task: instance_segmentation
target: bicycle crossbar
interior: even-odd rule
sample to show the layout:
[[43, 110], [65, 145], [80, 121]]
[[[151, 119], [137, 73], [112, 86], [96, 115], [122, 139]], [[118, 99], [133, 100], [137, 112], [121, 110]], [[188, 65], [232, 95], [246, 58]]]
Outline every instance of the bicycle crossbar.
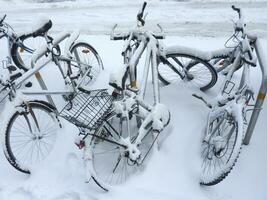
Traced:
[[254, 36], [256, 41], [255, 42], [255, 48], [257, 56], [261, 70], [262, 74], [262, 79], [260, 88], [258, 93], [256, 102], [249, 122], [243, 143], [243, 144], [248, 145], [252, 136], [255, 126], [263, 104], [264, 102], [267, 91], [267, 61], [265, 56], [263, 52], [263, 48], [262, 48], [260, 39]]
[[24, 76], [17, 78], [19, 79], [15, 80], [15, 86], [18, 87], [33, 75], [37, 73], [38, 73], [39, 69], [40, 70], [52, 60], [51, 56], [50, 58], [46, 60], [43, 64], [38, 66], [33, 70], [29, 70], [22, 75]]

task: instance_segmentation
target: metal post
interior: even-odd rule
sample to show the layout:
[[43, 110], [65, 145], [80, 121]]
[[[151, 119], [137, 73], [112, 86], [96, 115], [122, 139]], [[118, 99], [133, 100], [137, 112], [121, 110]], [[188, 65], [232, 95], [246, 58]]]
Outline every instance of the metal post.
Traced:
[[267, 67], [267, 61], [265, 57], [265, 55], [263, 55], [263, 49], [260, 42], [260, 39], [257, 38], [255, 43], [255, 47], [257, 56], [261, 70], [262, 74], [262, 80], [261, 84], [257, 97], [256, 103], [252, 114], [250, 119], [248, 127], [246, 133], [243, 143], [246, 145], [248, 145], [250, 141], [252, 135], [261, 109], [264, 102], [267, 90], [267, 69], [264, 67]]

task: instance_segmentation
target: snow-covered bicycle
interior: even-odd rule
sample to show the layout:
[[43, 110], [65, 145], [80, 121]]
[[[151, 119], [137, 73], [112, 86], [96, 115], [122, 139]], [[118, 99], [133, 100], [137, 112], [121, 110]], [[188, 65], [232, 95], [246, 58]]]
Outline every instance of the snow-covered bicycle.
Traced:
[[[198, 88], [204, 91], [212, 87], [216, 84], [217, 80], [217, 75], [216, 71], [210, 63], [206, 62], [206, 56], [200, 52], [199, 53], [194, 49], [187, 48], [180, 45], [177, 45], [166, 47], [159, 42], [157, 42], [158, 51], [154, 60], [156, 66], [157, 64], [157, 69], [158, 77], [161, 82], [166, 85], [181, 80]], [[128, 43], [125, 43], [124, 48], [122, 53], [124, 57], [124, 61], [127, 61], [133, 54], [137, 50], [138, 54], [142, 54], [142, 43], [139, 42], [140, 38], [137, 38], [134, 33], [131, 34], [127, 33], [125, 34], [117, 35], [114, 39], [122, 39], [127, 40]], [[164, 39], [164, 37], [160, 37], [154, 34], [154, 39]], [[143, 28], [145, 24], [145, 18], [140, 22]], [[130, 77], [131, 84], [134, 84], [134, 77]], [[126, 70], [133, 70], [133, 66], [129, 68], [123, 68]], [[163, 33], [162, 28], [158, 23], [158, 26]], [[141, 28], [139, 31], [140, 32], [144, 31]], [[131, 65], [136, 64], [136, 63], [131, 63]], [[131, 73], [135, 76], [136, 73]], [[120, 85], [122, 83], [115, 83]], [[136, 60], [137, 64], [139, 60]], [[126, 79], [122, 80], [125, 81]]]
[[[83, 84], [86, 73], [75, 83], [71, 78], [71, 74], [68, 74], [64, 79], [73, 90], [61, 91], [24, 91], [23, 94], [45, 95], [48, 96], [48, 102], [40, 101], [24, 101], [16, 106], [15, 111], [10, 114], [5, 133], [5, 154], [11, 164], [17, 169], [26, 173], [30, 173], [30, 167], [35, 164], [36, 159], [43, 158], [43, 154], [47, 155], [53, 145], [56, 126], [57, 117], [61, 116], [75, 125], [79, 128], [81, 137], [76, 143], [80, 148], [84, 147], [84, 158], [88, 180], [92, 178], [99, 186], [106, 190], [115, 185], [122, 183], [132, 174], [137, 171], [148, 158], [151, 151], [160, 133], [170, 121], [170, 114], [166, 106], [160, 103], [158, 82], [157, 75], [156, 55], [158, 50], [156, 37], [164, 37], [161, 35], [156, 36], [149, 31], [141, 31], [143, 26], [139, 26], [133, 31], [140, 40], [143, 50], [147, 49], [147, 61], [144, 70], [143, 84], [140, 90], [137, 87], [136, 82], [132, 81], [129, 87], [124, 84], [121, 94], [112, 103], [112, 96], [107, 94], [105, 90], [88, 91]], [[61, 63], [57, 61], [69, 62], [67, 58], [63, 58], [59, 55], [55, 46], [67, 36], [65, 36], [53, 41], [53, 46], [48, 48], [37, 50], [34, 55], [32, 65], [42, 56], [49, 52], [49, 60], [41, 65], [29, 70], [19, 78], [9, 85], [10, 89], [18, 86], [24, 81], [37, 72], [52, 60], [57, 64]], [[153, 82], [154, 100], [152, 105], [145, 103], [144, 98], [149, 69], [149, 63], [151, 63]], [[68, 101], [67, 105], [59, 112], [50, 97], [53, 94], [64, 94], [64, 98]], [[135, 77], [135, 69], [137, 62], [141, 55], [140, 50], [132, 51], [132, 52], [139, 55], [137, 59], [134, 55], [127, 63], [135, 62], [135, 66], [132, 66], [133, 74], [130, 72], [131, 77]], [[145, 6], [138, 15], [138, 23], [141, 23]], [[40, 145], [45, 147], [41, 150]]]
[[[125, 40], [125, 51], [122, 51], [126, 58], [122, 69], [123, 73], [117, 75], [111, 75], [110, 83], [115, 89], [113, 93], [114, 100], [113, 105], [110, 111], [102, 121], [99, 127], [92, 133], [84, 131], [84, 136], [79, 144], [85, 144], [85, 162], [88, 172], [88, 179], [92, 178], [99, 186], [105, 190], [109, 190], [113, 186], [124, 183], [133, 174], [139, 170], [149, 158], [150, 153], [156, 147], [158, 136], [168, 124], [170, 120], [170, 113], [166, 106], [160, 103], [157, 67], [157, 56], [160, 50], [160, 47], [157, 39], [164, 37], [163, 33], [156, 34], [144, 29], [144, 20], [143, 15], [146, 4], [145, 3], [137, 16], [137, 26], [127, 33], [114, 34], [114, 29], [112, 30], [111, 39], [116, 40]], [[149, 104], [145, 96], [148, 79], [149, 69], [151, 69], [153, 92], [153, 102]], [[138, 62], [144, 51], [146, 54], [146, 58], [140, 87], [138, 86], [140, 79], [137, 80], [137, 68]], [[133, 41], [136, 47], [134, 50], [131, 46]]]
[[[61, 114], [53, 100], [51, 95], [62, 95], [65, 101], [69, 102], [67, 110], [75, 110], [77, 103], [74, 104], [74, 99], [81, 103], [80, 106], [85, 106], [87, 101], [95, 95], [97, 99], [101, 95], [108, 96], [104, 90], [92, 91], [88, 92], [87, 90], [81, 88], [88, 85], [88, 79], [91, 80], [93, 75], [98, 75], [91, 73], [94, 67], [86, 62], [82, 62], [78, 53], [73, 57], [66, 55], [62, 55], [58, 48], [58, 44], [65, 39], [69, 38], [65, 49], [70, 50], [69, 45], [72, 45], [76, 37], [69, 33], [63, 32], [52, 40], [47, 34], [49, 27], [46, 22], [39, 30], [41, 34], [45, 37], [47, 44], [35, 51], [32, 57], [31, 69], [21, 75], [13, 80], [7, 79], [1, 82], [2, 90], [7, 92], [6, 97], [8, 96], [12, 101], [9, 105], [14, 104], [15, 108], [10, 110], [5, 114], [6, 122], [6, 127], [4, 127], [4, 141], [3, 146], [5, 155], [10, 164], [19, 171], [26, 173], [30, 173], [31, 167], [45, 158], [49, 153], [53, 147], [56, 136], [58, 124], [58, 116]], [[65, 89], [59, 90], [48, 90], [48, 89], [39, 71], [53, 61], [59, 69], [65, 84]], [[40, 84], [42, 90], [19, 90], [20, 86], [34, 75]], [[29, 100], [25, 95], [41, 95], [47, 98], [47, 101], [41, 100]], [[44, 63], [36, 65], [37, 61], [45, 56]], [[79, 46], [74, 45], [73, 52], [77, 52], [76, 50]], [[74, 67], [79, 68], [78, 73], [72, 70]], [[87, 49], [86, 53], [92, 53]], [[63, 69], [67, 66], [67, 70]], [[24, 94], [22, 96], [17, 93]], [[101, 102], [99, 100], [98, 106]], [[106, 108], [102, 106], [101, 108]]]
[[[2, 61], [2, 68], [3, 66], [2, 74], [0, 74], [0, 103], [5, 99], [6, 95], [10, 95], [6, 89], [5, 84], [9, 84], [19, 77], [24, 73], [31, 68], [31, 62], [32, 56], [36, 49], [46, 45], [49, 42], [53, 42], [53, 37], [47, 33], [52, 27], [52, 21], [48, 19], [39, 19], [40, 22], [36, 28], [34, 32], [25, 33], [18, 36], [13, 29], [8, 23], [4, 22], [6, 15], [0, 20], [0, 39], [6, 36], [8, 47], [8, 53], [7, 59]], [[95, 49], [88, 43], [84, 41], [77, 40], [79, 36], [79, 32], [73, 32], [71, 38], [67, 41], [71, 41], [65, 46], [64, 52], [67, 57], [77, 61], [76, 64], [70, 64], [70, 62], [66, 62], [64, 67], [64, 69], [62, 65], [62, 70], [66, 71], [66, 73], [72, 74], [72, 79], [78, 78], [77, 75], [81, 75], [87, 70], [86, 66], [91, 66], [91, 70], [87, 78], [87, 84], [94, 80], [99, 73], [103, 68], [103, 64], [101, 59], [99, 55]], [[61, 51], [59, 46], [54, 47], [60, 55]], [[31, 82], [24, 84], [29, 87], [32, 85]]]
[[[18, 69], [21, 69], [16, 71], [16, 73], [27, 71], [31, 66], [31, 57], [34, 51], [39, 47], [46, 44], [46, 41], [42, 33], [41, 29], [43, 28], [50, 29], [52, 26], [52, 22], [48, 20], [45, 22], [49, 22], [50, 23], [46, 23], [46, 27], [42, 27], [42, 24], [37, 24], [39, 25], [34, 28], [34, 30], [17, 34], [13, 28], [10, 24], [6, 22], [6, 15], [4, 15], [0, 21], [0, 39], [5, 38], [6, 38], [8, 50], [8, 56], [7, 61], [9, 66], [13, 65], [14, 62], [15, 66], [12, 67], [14, 72], [16, 67]], [[49, 38], [52, 39], [52, 37], [48, 35]]]
[[[52, 28], [52, 21], [48, 19], [44, 18], [38, 19], [38, 25], [34, 31], [30, 32], [22, 33], [19, 36], [9, 24], [5, 22], [6, 15], [4, 15], [0, 21], [0, 38], [7, 38], [8, 55], [6, 60], [2, 61], [2, 66], [8, 69], [11, 81], [19, 77], [23, 73], [31, 68], [31, 63], [32, 55], [36, 49], [37, 49], [41, 46], [46, 45], [47, 41], [46, 38], [53, 42], [53, 37], [46, 32]], [[71, 35], [73, 36], [72, 43], [67, 45], [65, 51], [67, 56], [94, 67], [91, 72], [91, 79], [96, 76], [103, 67], [102, 61], [96, 50], [92, 46], [86, 42], [77, 40], [79, 36], [79, 32], [75, 32]], [[85, 69], [80, 68], [80, 65], [73, 65], [70, 69], [76, 73], [84, 71]], [[58, 45], [56, 50], [60, 51], [60, 47]], [[44, 34], [46, 33], [46, 37]], [[28, 84], [29, 86], [32, 84]]]
[[[189, 77], [185, 78], [185, 80], [189, 80], [192, 83], [197, 86], [203, 91], [204, 91], [214, 86], [217, 80], [217, 75], [211, 76], [210, 72], [212, 67], [219, 74], [227, 75], [228, 71], [230, 70], [233, 63], [236, 58], [236, 47], [235, 43], [239, 43], [239, 40], [237, 39], [234, 33], [225, 43], [225, 48], [223, 48], [211, 51], [203, 51], [199, 49], [187, 47], [179, 46], [172, 46], [166, 48], [166, 55], [167, 61], [163, 61], [161, 65], [159, 65], [159, 77], [162, 82], [166, 85], [176, 82], [180, 80], [186, 75], [178, 69], [188, 69]], [[235, 70], [239, 70], [242, 65], [239, 65]], [[227, 44], [230, 42], [235, 44]], [[190, 78], [191, 74], [194, 75]]]
[[[213, 102], [209, 102], [201, 96], [195, 95], [197, 97], [203, 100], [211, 109], [211, 110], [208, 116], [206, 128], [203, 138], [201, 155], [202, 161], [202, 171], [200, 179], [200, 183], [204, 185], [214, 185], [220, 182], [229, 174], [236, 162], [240, 152], [243, 140], [246, 121], [246, 116], [251, 98], [253, 97], [253, 89], [250, 82], [250, 67], [255, 67], [257, 59], [256, 58], [252, 51], [253, 49], [254, 37], [249, 35], [245, 30], [245, 27], [242, 10], [233, 6], [231, 7], [239, 14], [239, 18], [235, 25], [235, 33], [232, 38], [234, 38], [238, 42], [233, 51], [234, 58], [233, 62], [229, 68], [221, 89], [217, 97]], [[242, 76], [240, 79], [238, 85], [233, 79], [233, 73], [239, 68], [243, 69]]]

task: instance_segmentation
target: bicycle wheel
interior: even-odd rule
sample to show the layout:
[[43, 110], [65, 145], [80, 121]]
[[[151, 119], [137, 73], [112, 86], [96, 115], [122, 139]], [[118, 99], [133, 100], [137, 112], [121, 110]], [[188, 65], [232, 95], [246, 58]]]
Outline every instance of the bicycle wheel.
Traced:
[[[141, 166], [148, 161], [152, 151], [155, 138], [151, 132], [149, 127], [147, 133], [142, 142], [138, 147], [138, 149], [141, 153], [141, 155], [137, 161], [132, 161], [129, 157], [129, 150], [123, 146], [119, 145], [119, 141], [126, 138], [128, 134], [127, 131], [127, 120], [124, 119], [114, 114], [107, 118], [107, 121], [103, 123], [96, 133], [100, 138], [95, 137], [91, 142], [91, 148], [92, 158], [90, 164], [90, 173], [96, 184], [106, 191], [115, 186], [122, 184], [128, 180], [131, 176], [139, 171]], [[134, 115], [130, 121], [130, 129], [132, 134], [129, 138], [129, 142], [133, 143], [137, 137], [138, 131], [138, 121]]]
[[204, 91], [212, 87], [216, 84], [217, 80], [217, 74], [215, 69], [207, 62], [202, 59], [195, 56], [189, 54], [175, 53], [170, 53], [166, 55], [166, 61], [165, 59], [158, 65], [158, 69], [159, 79], [166, 85], [176, 82], [182, 79]]
[[47, 105], [41, 103], [37, 101], [32, 101], [27, 104], [23, 104], [17, 107], [14, 111], [9, 120], [5, 131], [4, 150], [5, 155], [10, 164], [15, 168], [20, 171], [24, 173], [29, 173], [32, 166], [40, 162], [46, 158], [52, 149], [56, 139], [56, 133], [58, 128], [58, 124], [53, 109]]
[[83, 77], [87, 72], [87, 76], [84, 80], [83, 85], [87, 85], [95, 80], [100, 72], [100, 71], [104, 69], [103, 66], [102, 61], [99, 55], [95, 49], [89, 44], [84, 42], [77, 42], [71, 47], [70, 51], [72, 55], [72, 56], [77, 62], [78, 63], [72, 62], [70, 67], [69, 69], [72, 76], [72, 77], [76, 77], [78, 76]]
[[25, 71], [26, 71], [31, 68], [31, 61], [32, 55], [36, 49], [40, 48], [40, 46], [48, 45], [44, 37], [41, 36], [33, 37], [31, 35], [27, 35], [25, 36], [21, 36], [18, 40], [18, 41], [12, 44], [11, 51], [12, 59], [16, 66], [21, 69]]
[[[201, 154], [202, 162], [202, 172], [200, 180], [200, 184], [209, 186], [214, 185], [220, 182], [229, 174], [236, 162], [240, 152], [242, 144], [243, 134], [243, 117], [238, 117], [238, 119], [224, 109], [215, 115], [210, 117], [208, 123], [207, 131], [205, 136], [202, 142], [202, 150]], [[242, 112], [239, 112], [237, 116], [242, 116]]]

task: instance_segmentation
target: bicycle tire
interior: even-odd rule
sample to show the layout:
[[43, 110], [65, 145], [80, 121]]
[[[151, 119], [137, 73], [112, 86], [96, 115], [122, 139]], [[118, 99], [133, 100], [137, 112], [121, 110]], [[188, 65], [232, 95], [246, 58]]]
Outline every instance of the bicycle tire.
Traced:
[[[41, 46], [46, 45], [47, 45], [47, 43], [44, 37], [42, 36], [33, 37], [32, 35], [24, 35], [18, 38], [17, 38], [16, 42], [13, 43], [11, 47], [11, 56], [14, 63], [17, 67], [25, 71], [28, 71], [31, 67], [31, 60], [33, 52]], [[60, 50], [59, 46], [55, 47], [59, 50]], [[48, 38], [52, 39], [49, 35]], [[32, 52], [28, 51], [29, 48]]]
[[[58, 123], [54, 122], [58, 119], [55, 116], [54, 109], [51, 105], [45, 102], [39, 101], [31, 101], [27, 103], [27, 107], [31, 109], [39, 126], [40, 132], [39, 132], [33, 116], [29, 111], [23, 110], [23, 104], [19, 106], [14, 110], [9, 119], [5, 131], [5, 136], [4, 143], [3, 147], [5, 156], [10, 164], [19, 171], [27, 174], [31, 173], [30, 169], [32, 165], [34, 165], [40, 162], [46, 158], [52, 149], [55, 142]], [[35, 159], [29, 158], [29, 157], [36, 156]], [[41, 113], [43, 116], [43, 121], [41, 118]], [[47, 140], [51, 141], [51, 143], [47, 143]], [[27, 159], [25, 155], [29, 155]], [[49, 125], [50, 122], [54, 124]], [[41, 160], [37, 157], [40, 156]], [[25, 157], [22, 157], [24, 153]], [[33, 150], [30, 152], [28, 151]]]
[[[215, 115], [218, 115], [214, 117], [209, 117], [208, 126], [207, 128], [210, 129], [206, 132], [214, 132], [211, 136], [206, 142], [205, 138], [202, 143], [202, 149], [201, 154], [202, 162], [200, 182], [201, 185], [211, 186], [219, 183], [230, 173], [234, 166], [239, 156], [242, 146], [243, 138], [243, 134], [244, 130], [243, 117], [239, 117], [237, 119], [229, 114], [226, 109], [225, 109]], [[222, 126], [228, 124], [232, 124], [230, 131], [232, 132], [227, 142], [224, 147], [220, 147], [220, 145], [223, 145], [225, 141], [222, 140], [223, 136], [227, 130], [225, 126]], [[237, 116], [242, 116], [242, 112], [240, 109]], [[230, 148], [232, 143], [232, 151]], [[214, 131], [215, 127], [218, 130]], [[230, 144], [231, 138], [232, 140]]]
[[[146, 163], [151, 155], [153, 148], [152, 149], [154, 138], [152, 133], [148, 132], [142, 142], [137, 148], [142, 152], [142, 156], [146, 156], [147, 157], [142, 157], [143, 161], [141, 165], [137, 165], [137, 163], [132, 163], [127, 156], [123, 154], [122, 149], [118, 145], [108, 141], [97, 138], [91, 140], [91, 159], [89, 163], [89, 167], [91, 176], [95, 183], [101, 188], [106, 191], [110, 190], [113, 187], [122, 184], [128, 180], [131, 176], [140, 170], [140, 167], [143, 167], [143, 163]], [[119, 129], [116, 125], [116, 121], [120, 121], [122, 119], [113, 113], [106, 118], [109, 123], [117, 130]], [[105, 126], [107, 122], [103, 122], [95, 135], [102, 135], [102, 137], [109, 137], [106, 132], [103, 131]], [[122, 136], [118, 136], [115, 140], [114, 136], [113, 139], [118, 142], [121, 137]], [[135, 139], [137, 135], [132, 135], [131, 140]], [[132, 120], [136, 123], [138, 123], [136, 119], [135, 120], [133, 116]], [[134, 125], [131, 123], [131, 128]], [[138, 131], [138, 125], [136, 125]], [[106, 177], [107, 174], [110, 177]]]
[[[161, 59], [162, 63], [161, 62], [158, 66], [158, 74], [159, 78], [164, 85], [167, 85], [182, 79], [184, 79], [181, 74], [178, 73], [177, 67], [182, 68], [186, 67], [186, 71], [189, 71], [185, 75], [188, 81], [200, 88], [203, 91], [207, 90], [211, 88], [216, 84], [218, 76], [216, 71], [213, 67], [212, 65], [211, 65], [203, 59], [200, 58], [193, 55], [183, 53], [175, 52], [168, 52], [170, 53], [166, 54], [166, 59], [164, 58]], [[204, 80], [207, 82], [202, 85], [197, 85], [199, 84], [192, 82], [196, 79], [197, 75], [201, 75], [200, 70], [205, 70], [210, 74], [204, 74], [203, 77], [199, 76], [200, 80]], [[188, 66], [184, 66], [183, 59], [191, 62]], [[174, 68], [170, 67], [169, 64], [170, 63]], [[192, 77], [188, 78], [190, 73]]]
[[[104, 69], [102, 60], [95, 48], [88, 43], [84, 42], [81, 42], [77, 41], [71, 46], [70, 51], [71, 54], [74, 59], [92, 67], [88, 75], [86, 76], [88, 77], [85, 81], [84, 85], [87, 85], [95, 80], [100, 72], [100, 71]], [[69, 69], [70, 71], [69, 73], [73, 75], [78, 74], [82, 77], [83, 77], [88, 68], [82, 69], [81, 68], [82, 64], [81, 64], [77, 66], [70, 63]]]

